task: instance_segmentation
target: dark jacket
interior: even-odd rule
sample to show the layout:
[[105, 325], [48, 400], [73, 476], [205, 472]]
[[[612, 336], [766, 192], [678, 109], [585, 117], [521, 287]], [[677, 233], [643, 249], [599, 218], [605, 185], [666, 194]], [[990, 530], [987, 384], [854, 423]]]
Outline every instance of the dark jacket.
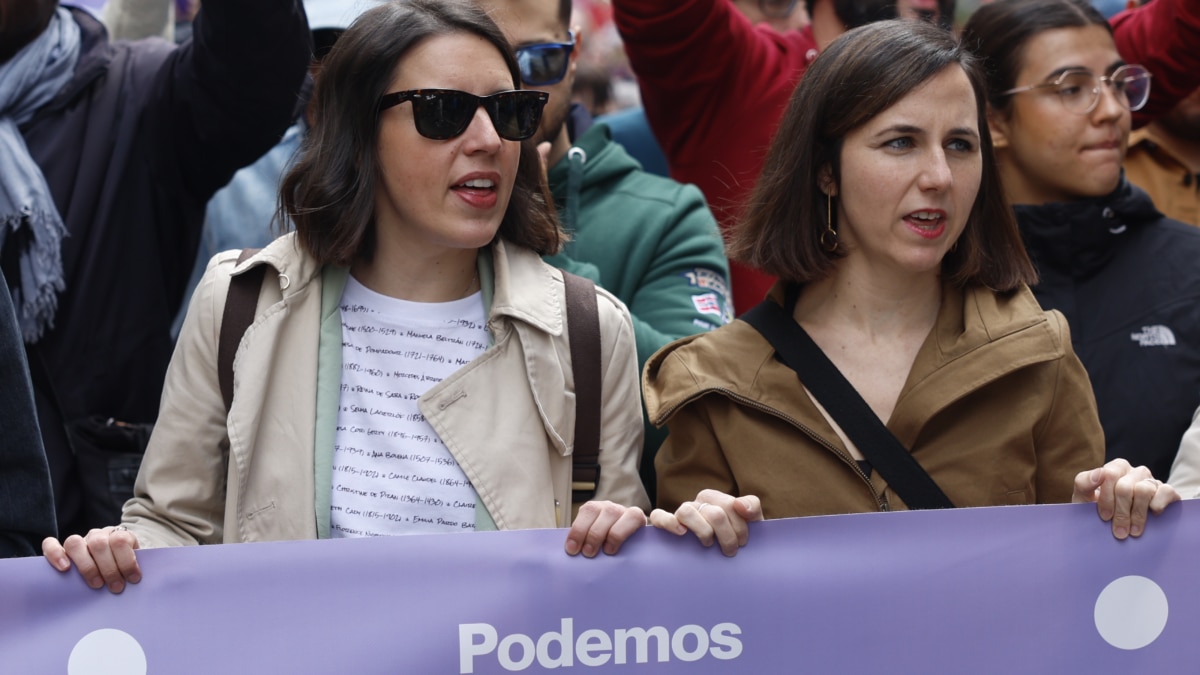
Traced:
[[33, 158], [42, 169], [69, 233], [62, 246], [66, 290], [59, 297], [54, 326], [34, 347], [32, 368], [45, 367], [58, 397], [38, 386], [37, 405], [55, 490], [61, 535], [96, 524], [81, 513], [72, 457], [63, 428], [64, 421], [96, 414], [131, 422], [154, 421], [172, 345], [168, 329], [180, 305], [198, 243], [205, 203], [235, 172], [273, 146], [289, 123], [311, 54], [307, 23], [299, 0], [207, 0], [195, 23], [193, 40], [176, 47], [160, 40], [109, 43], [104, 27], [84, 10], [71, 10], [82, 31], [81, 52], [73, 80], [21, 130]]
[[1107, 458], [1124, 457], [1135, 465], [1146, 464], [1158, 479], [1166, 480], [1181, 438], [1200, 402], [1200, 229], [1163, 217], [1142, 190], [1123, 180], [1117, 190], [1104, 198], [1015, 208], [1024, 240], [1041, 278], [1033, 291], [1043, 307], [1060, 311], [1067, 317], [1075, 351], [1086, 367], [1092, 383], [1107, 444]]
[[0, 546], [0, 558], [34, 555], [40, 553], [40, 543], [43, 538], [56, 535], [53, 500], [48, 469], [35, 413], [29, 373], [8, 287], [0, 276]]

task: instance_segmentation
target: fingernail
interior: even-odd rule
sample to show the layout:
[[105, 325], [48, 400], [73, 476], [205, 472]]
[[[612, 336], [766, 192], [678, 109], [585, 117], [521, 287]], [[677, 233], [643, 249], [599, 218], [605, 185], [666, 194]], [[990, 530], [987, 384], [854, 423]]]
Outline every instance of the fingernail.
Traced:
[[95, 578], [87, 581], [90, 587], [94, 589], [101, 589], [104, 585], [103, 580], [99, 578]]
[[579, 554], [579, 544], [574, 540], [568, 539], [565, 545], [565, 550], [567, 554], [573, 556]]
[[1131, 526], [1130, 531], [1131, 536], [1135, 537], [1140, 536], [1142, 531], [1140, 527], [1136, 526]]
[[593, 558], [596, 554], [596, 548], [590, 544], [586, 544], [583, 548], [583, 555], [588, 558]]
[[1093, 484], [1098, 484], [1102, 481], [1103, 477], [1103, 468], [1096, 468], [1091, 472], [1090, 479]]
[[65, 571], [69, 570], [70, 565], [68, 559], [65, 557], [59, 557], [55, 562], [57, 568], [61, 571]]
[[123, 589], [123, 582], [113, 582], [108, 587], [111, 592], [115, 594], [120, 593]]
[[1128, 535], [1128, 528], [1124, 526], [1118, 526], [1114, 528], [1114, 536], [1119, 539], [1125, 539]]
[[141, 579], [140, 574], [131, 574], [128, 579], [129, 582], [135, 584], [139, 583]]

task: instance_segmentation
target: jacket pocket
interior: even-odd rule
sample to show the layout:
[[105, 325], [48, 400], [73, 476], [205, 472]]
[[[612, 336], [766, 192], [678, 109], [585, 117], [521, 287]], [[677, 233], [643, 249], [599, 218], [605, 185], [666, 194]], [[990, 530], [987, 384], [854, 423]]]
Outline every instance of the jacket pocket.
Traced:
[[1027, 505], [1030, 503], [1028, 499], [1028, 490], [1022, 489], [1020, 490], [1014, 490], [1006, 492], [1006, 505]]

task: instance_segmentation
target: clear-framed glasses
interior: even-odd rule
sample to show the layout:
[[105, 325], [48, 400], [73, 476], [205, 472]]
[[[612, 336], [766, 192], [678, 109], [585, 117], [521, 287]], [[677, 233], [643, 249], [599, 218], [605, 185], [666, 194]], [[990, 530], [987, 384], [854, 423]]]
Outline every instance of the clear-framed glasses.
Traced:
[[564, 43], [541, 43], [522, 46], [515, 49], [522, 82], [529, 86], [546, 86], [558, 83], [565, 77], [569, 63], [569, 57], [575, 46], [574, 32], [568, 31], [569, 41]]
[[792, 14], [798, 4], [798, 0], [758, 0], [758, 5], [761, 12], [769, 18], [787, 18]]
[[1137, 111], [1145, 105], [1149, 97], [1151, 74], [1141, 65], [1128, 64], [1115, 69], [1111, 75], [1097, 77], [1092, 71], [1078, 69], [1065, 71], [1051, 81], [1014, 88], [1001, 93], [1007, 95], [1045, 88], [1052, 89], [1067, 110], [1077, 114], [1087, 114], [1093, 111], [1098, 104], [1101, 93], [1100, 87], [1102, 83], [1110, 87], [1116, 99], [1125, 107], [1132, 111]]

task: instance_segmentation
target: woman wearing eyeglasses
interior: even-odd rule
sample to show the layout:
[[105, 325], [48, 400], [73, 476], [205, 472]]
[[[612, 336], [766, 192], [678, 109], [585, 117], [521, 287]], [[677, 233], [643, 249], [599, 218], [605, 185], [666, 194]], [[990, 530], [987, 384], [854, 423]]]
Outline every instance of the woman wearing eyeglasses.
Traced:
[[1061, 311], [1068, 320], [1075, 349], [1087, 369], [1096, 396], [1109, 457], [1121, 457], [1150, 468], [1157, 478], [1166, 480], [1181, 437], [1200, 401], [1200, 231], [1162, 216], [1144, 192], [1124, 180], [1121, 169], [1131, 125], [1131, 114], [1147, 102], [1152, 80], [1142, 67], [1122, 61], [1106, 20], [1085, 0], [1001, 0], [978, 9], [966, 26], [962, 43], [982, 56], [989, 79], [989, 117], [1005, 192], [1015, 209], [1022, 236], [1041, 277], [1033, 292], [1044, 307]]
[[[177, 545], [571, 526], [571, 484], [575, 383], [564, 319], [564, 278], [538, 257], [560, 247], [562, 236], [546, 197], [536, 150], [528, 140], [537, 128], [546, 95], [520, 90], [516, 59], [492, 21], [474, 7], [436, 0], [393, 1], [365, 13], [346, 31], [325, 61], [316, 92], [316, 115], [298, 161], [281, 187], [282, 207], [297, 229], [242, 263], [234, 251], [214, 257], [191, 305], [166, 381], [162, 409], [136, 487], [120, 526], [43, 544], [44, 555], [60, 571], [75, 564], [90, 586], [118, 592], [141, 577], [133, 549]], [[633, 336], [628, 313], [609, 294], [598, 290], [602, 399], [598, 499], [581, 507], [566, 543], [568, 553], [614, 553], [623, 540], [645, 524], [646, 497], [637, 473], [642, 430]], [[254, 321], [242, 337], [233, 365], [233, 398], [227, 413], [219, 384], [217, 340], [231, 276], [250, 273], [266, 269]]]

